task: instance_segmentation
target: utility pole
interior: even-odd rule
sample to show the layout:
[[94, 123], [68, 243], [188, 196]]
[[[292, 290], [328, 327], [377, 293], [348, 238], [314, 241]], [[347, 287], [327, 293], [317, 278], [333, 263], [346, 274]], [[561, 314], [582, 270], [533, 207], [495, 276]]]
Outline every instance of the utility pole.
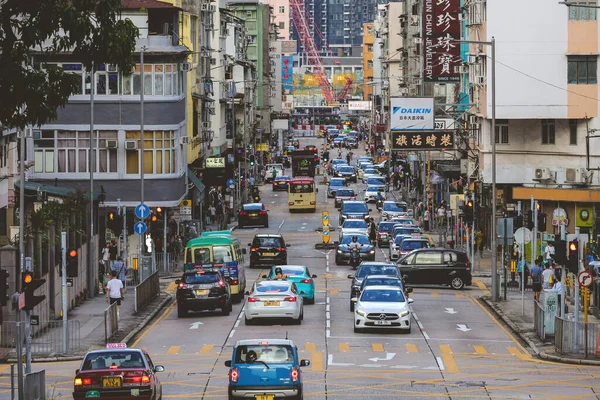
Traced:
[[62, 305], [63, 339], [63, 353], [66, 354], [68, 353], [68, 318], [67, 314], [68, 302], [67, 279], [67, 233], [63, 231], [61, 234], [61, 267], [62, 275], [61, 279], [62, 295]]
[[[94, 114], [95, 92], [95, 70], [92, 66], [90, 78], [90, 152], [89, 156], [90, 182], [90, 208], [89, 212], [90, 218], [90, 231], [88, 239], [88, 264], [87, 268], [88, 286], [88, 294], [91, 298], [95, 298], [96, 285], [95, 283], [96, 277], [94, 265], [96, 264], [94, 260], [94, 252], [95, 248], [94, 243], [94, 179], [95, 159], [94, 136]], [[63, 313], [68, 312], [64, 308]]]
[[[17, 131], [20, 136], [20, 147], [19, 151], [20, 167], [19, 213], [19, 250], [20, 264], [18, 276], [21, 283], [20, 277], [25, 270], [25, 237], [24, 233], [25, 227], [25, 154], [25, 138], [26, 130], [20, 129]], [[23, 337], [22, 333], [23, 317], [26, 314], [21, 311], [17, 311], [18, 322], [17, 323], [17, 352], [18, 386], [19, 400], [23, 400], [24, 396], [23, 392], [24, 388], [23, 363], [23, 359], [22, 355], [23, 349]], [[21, 293], [23, 288], [20, 286]]]
[[[144, 138], [145, 134], [144, 129], [144, 93], [145, 89], [144, 78], [144, 56], [145, 46], [142, 46], [140, 50], [140, 77], [141, 81], [140, 96], [140, 156], [140, 174], [141, 186], [140, 203], [144, 205], [144, 170], [145, 166], [144, 159]], [[145, 234], [139, 235], [138, 269], [142, 271], [142, 256], [145, 251]]]

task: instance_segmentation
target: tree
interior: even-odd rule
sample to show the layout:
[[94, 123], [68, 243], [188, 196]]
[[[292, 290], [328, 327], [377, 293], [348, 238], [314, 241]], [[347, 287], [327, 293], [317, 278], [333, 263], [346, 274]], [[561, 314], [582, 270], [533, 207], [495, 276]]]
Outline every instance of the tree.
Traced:
[[0, 0], [0, 94], [0, 127], [23, 128], [28, 125], [39, 126], [57, 118], [57, 108], [65, 106], [69, 97], [79, 86], [76, 75], [58, 68], [41, 68], [39, 63], [63, 53], [69, 53], [88, 70], [97, 70], [100, 64], [116, 64], [120, 71], [132, 71], [135, 65], [132, 55], [138, 30], [131, 20], [120, 20], [121, 0]]

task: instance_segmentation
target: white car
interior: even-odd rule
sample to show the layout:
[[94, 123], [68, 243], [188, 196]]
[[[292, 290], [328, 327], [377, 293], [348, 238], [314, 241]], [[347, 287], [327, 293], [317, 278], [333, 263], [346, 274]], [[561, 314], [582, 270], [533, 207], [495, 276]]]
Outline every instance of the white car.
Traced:
[[372, 168], [365, 168], [363, 171], [362, 178], [362, 182], [367, 184], [368, 178], [380, 175], [378, 171], [376, 169]]
[[346, 219], [342, 225], [339, 235], [339, 242], [341, 242], [344, 236], [363, 235], [368, 236], [368, 225], [364, 219]]
[[392, 260], [396, 260], [400, 258], [400, 251], [401, 243], [404, 239], [408, 238], [412, 238], [411, 237], [410, 235], [398, 235], [390, 241], [389, 246], [389, 259]]
[[282, 280], [269, 280], [257, 282], [254, 284], [251, 292], [247, 292], [247, 297], [245, 309], [245, 324], [250, 325], [259, 319], [291, 319], [297, 324], [301, 324], [303, 317], [303, 299], [294, 282]]
[[283, 166], [283, 164], [266, 164], [264, 170], [264, 178], [265, 182], [271, 182], [277, 177], [285, 175], [285, 170]]
[[378, 193], [380, 193], [381, 196], [384, 201], [387, 199], [385, 191], [382, 187], [378, 186], [368, 186], [365, 192], [365, 196], [364, 198], [365, 202], [376, 202]]
[[411, 331], [411, 311], [408, 305], [413, 302], [413, 298], [407, 298], [402, 288], [394, 286], [384, 286], [374, 285], [372, 286], [366, 286], [355, 301], [354, 324], [354, 332], [358, 333], [365, 329], [371, 328], [398, 329], [410, 333]]
[[405, 202], [387, 201], [383, 202], [382, 214], [381, 216], [383, 221], [389, 220], [395, 218], [402, 217], [407, 215], [408, 206]]

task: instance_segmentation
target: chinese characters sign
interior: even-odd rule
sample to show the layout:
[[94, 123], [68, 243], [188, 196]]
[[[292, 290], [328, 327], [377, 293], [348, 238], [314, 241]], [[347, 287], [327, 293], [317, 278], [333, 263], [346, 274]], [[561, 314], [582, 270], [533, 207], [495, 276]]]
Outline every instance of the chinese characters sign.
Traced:
[[285, 90], [291, 90], [293, 86], [293, 56], [282, 56], [282, 83]]
[[460, 43], [455, 41], [460, 39], [461, 21], [459, 20], [460, 6], [461, 0], [424, 0], [423, 17], [424, 61], [424, 79], [428, 82], [453, 82], [461, 80], [459, 74], [454, 72], [454, 67], [461, 63], [460, 52]]
[[434, 129], [434, 102], [433, 98], [419, 98], [397, 97], [390, 98], [391, 108], [390, 131], [403, 130], [430, 130]]
[[438, 131], [402, 132], [391, 132], [392, 136], [392, 149], [397, 150], [430, 150], [453, 149], [454, 145], [454, 133], [451, 131]]

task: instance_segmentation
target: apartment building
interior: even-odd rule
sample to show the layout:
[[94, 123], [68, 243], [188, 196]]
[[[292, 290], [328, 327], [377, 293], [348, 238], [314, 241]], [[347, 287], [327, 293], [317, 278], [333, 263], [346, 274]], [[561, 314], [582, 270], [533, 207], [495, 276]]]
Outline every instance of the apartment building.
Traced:
[[373, 89], [374, 79], [373, 81], [374, 62], [373, 58], [374, 50], [375, 28], [373, 23], [365, 23], [363, 26], [363, 72], [364, 70], [363, 79], [363, 100], [367, 101], [372, 99], [373, 94]]
[[273, 22], [276, 26], [278, 31], [276, 40], [290, 40], [290, 38], [292, 27], [292, 22], [290, 12], [290, 0], [269, 0], [268, 3], [272, 10], [272, 15], [274, 18]]

